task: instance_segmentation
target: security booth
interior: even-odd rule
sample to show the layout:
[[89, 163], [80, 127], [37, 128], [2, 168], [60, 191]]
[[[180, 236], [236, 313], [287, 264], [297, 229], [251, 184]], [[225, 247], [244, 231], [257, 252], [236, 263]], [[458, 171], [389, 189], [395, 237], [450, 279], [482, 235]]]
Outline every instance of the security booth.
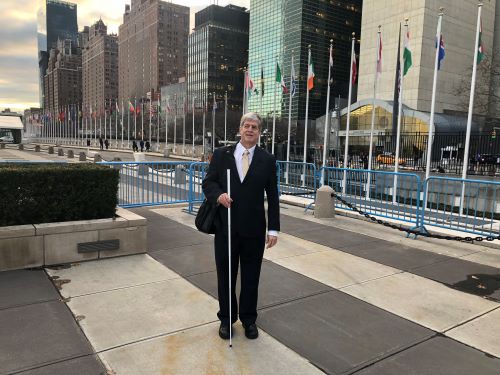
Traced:
[[22, 132], [24, 128], [21, 116], [16, 114], [0, 114], [0, 143], [14, 143], [18, 144], [21, 143], [22, 137]]

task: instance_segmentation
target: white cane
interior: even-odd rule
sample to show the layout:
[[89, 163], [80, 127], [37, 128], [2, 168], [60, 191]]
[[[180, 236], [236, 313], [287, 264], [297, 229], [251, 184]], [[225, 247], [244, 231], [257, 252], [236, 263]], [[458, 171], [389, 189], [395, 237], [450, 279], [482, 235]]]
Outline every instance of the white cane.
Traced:
[[[228, 209], [228, 245], [229, 267], [229, 347], [232, 348], [232, 278], [231, 255], [231, 206]], [[227, 169], [227, 193], [230, 199], [231, 194], [230, 187], [230, 169]]]

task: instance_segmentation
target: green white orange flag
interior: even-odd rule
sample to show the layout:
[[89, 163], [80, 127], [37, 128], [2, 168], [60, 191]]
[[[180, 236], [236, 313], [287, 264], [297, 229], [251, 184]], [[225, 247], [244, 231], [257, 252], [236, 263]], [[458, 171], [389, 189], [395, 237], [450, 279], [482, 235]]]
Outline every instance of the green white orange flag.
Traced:
[[482, 43], [482, 18], [480, 21], [479, 35], [478, 38], [478, 44], [477, 49], [478, 47], [477, 60], [478, 65], [484, 58], [484, 47]]
[[288, 93], [288, 90], [285, 84], [283, 75], [282, 75], [279, 63], [277, 63], [276, 68], [276, 82], [279, 83], [282, 88], [284, 94]]
[[135, 111], [135, 109], [132, 103], [131, 102], [130, 100], [129, 103], [129, 109], [130, 113], [134, 113]]
[[407, 31], [405, 35], [404, 42], [403, 60], [404, 64], [404, 68], [403, 75], [406, 75], [409, 69], [412, 65], [412, 55], [409, 44], [409, 31]]
[[309, 91], [313, 89], [314, 85], [314, 80], [315, 76], [313, 64], [312, 59], [310, 55], [310, 50], [309, 52], [309, 62], [308, 67], [307, 86], [307, 90]]

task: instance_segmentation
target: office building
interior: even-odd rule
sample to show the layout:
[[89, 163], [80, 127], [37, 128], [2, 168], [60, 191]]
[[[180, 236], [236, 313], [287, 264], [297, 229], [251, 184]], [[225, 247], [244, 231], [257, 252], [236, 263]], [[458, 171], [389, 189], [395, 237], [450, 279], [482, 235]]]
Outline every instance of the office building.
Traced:
[[[316, 79], [314, 89], [310, 92], [309, 113], [308, 119], [312, 121], [326, 112], [326, 99], [330, 40], [333, 39], [334, 55], [330, 108], [334, 108], [334, 97], [346, 98], [348, 93], [352, 32], [359, 36], [361, 28], [361, 14], [363, 1], [357, 0], [328, 2], [307, 0], [272, 1], [260, 0], [251, 0], [250, 10], [249, 70], [258, 92], [250, 96], [249, 109], [260, 113], [265, 119], [265, 126], [269, 128], [272, 121], [274, 106], [274, 93], [277, 86], [276, 107], [277, 117], [283, 120], [277, 132], [278, 141], [286, 136], [286, 126], [288, 122], [288, 95], [284, 95], [275, 82], [276, 61], [278, 61], [287, 86], [289, 87], [292, 55], [296, 74], [298, 94], [292, 99], [293, 133], [302, 138], [306, 106], [306, 84], [308, 64], [308, 45], [311, 45], [312, 57]], [[302, 122], [300, 131], [295, 128], [297, 121]]]
[[86, 113], [92, 108], [104, 108], [113, 110], [118, 96], [118, 36], [113, 34], [108, 35], [106, 26], [101, 19], [88, 29], [88, 38], [84, 43], [82, 50], [82, 76], [83, 106]]
[[228, 116], [232, 131], [233, 134], [243, 109], [244, 70], [248, 61], [249, 19], [249, 14], [245, 8], [232, 5], [225, 6], [211, 5], [195, 14], [195, 27], [193, 33], [189, 35], [188, 50], [187, 86], [190, 109], [191, 110], [193, 97], [195, 100], [195, 106], [200, 109], [204, 107], [204, 101], [208, 102], [207, 108], [213, 109], [214, 95], [217, 106], [216, 121], [219, 125], [216, 131], [221, 139], [223, 136], [224, 110], [225, 95], [227, 92], [228, 108]]
[[119, 61], [119, 96], [120, 102], [136, 98], [145, 101], [148, 92], [154, 97], [161, 87], [168, 84], [178, 82], [179, 77], [184, 77], [186, 73], [187, 55], [187, 42], [189, 30], [189, 8], [168, 2], [156, 0], [132, 0], [130, 5], [126, 5], [122, 23], [119, 27], [118, 45]]
[[40, 6], [37, 13], [37, 32], [38, 54], [39, 76], [39, 95], [40, 105], [43, 106], [44, 102], [44, 78], [48, 65], [49, 55], [50, 49], [55, 48], [59, 39], [64, 40], [71, 40], [76, 45], [78, 37], [77, 12], [77, 5], [75, 4], [58, 0], [40, 0]]

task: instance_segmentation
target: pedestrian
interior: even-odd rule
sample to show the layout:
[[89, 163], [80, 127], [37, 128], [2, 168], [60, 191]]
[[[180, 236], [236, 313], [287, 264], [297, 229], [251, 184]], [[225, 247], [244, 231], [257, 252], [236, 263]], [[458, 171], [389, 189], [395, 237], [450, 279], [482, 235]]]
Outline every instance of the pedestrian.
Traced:
[[149, 152], [150, 150], [150, 142], [148, 141], [147, 140], [145, 144], [146, 150], [146, 152]]
[[109, 148], [109, 143], [108, 139], [105, 139], [104, 143], [105, 145], [106, 150], [110, 149]]
[[90, 147], [91, 146], [91, 142], [89, 138], [88, 137], [86, 141], [87, 147]]
[[133, 152], [137, 152], [138, 151], [138, 147], [136, 142], [134, 139], [132, 143]]
[[101, 150], [103, 150], [103, 140], [101, 136], [99, 136], [100, 151]]
[[[256, 113], [247, 113], [241, 118], [239, 131], [241, 138], [238, 144], [216, 149], [211, 158], [208, 171], [202, 185], [204, 194], [208, 200], [219, 204], [215, 220], [215, 235], [214, 242], [218, 287], [219, 310], [217, 314], [220, 321], [219, 336], [223, 339], [229, 339], [230, 325], [236, 322], [239, 316], [248, 339], [257, 339], [259, 330], [256, 325], [258, 288], [265, 243], [269, 249], [277, 243], [279, 227], [279, 200], [278, 195], [275, 157], [256, 145], [261, 132], [262, 120]], [[231, 235], [232, 284], [231, 289], [231, 317], [229, 313], [229, 276], [228, 235]], [[241, 268], [241, 291], [238, 305], [235, 292], [238, 264]], [[267, 194], [268, 210], [268, 231], [266, 236], [266, 223], [264, 203], [264, 190]], [[227, 169], [231, 170], [231, 197], [227, 193]], [[228, 233], [228, 207], [231, 208], [231, 223], [232, 233]]]
[[140, 147], [142, 153], [144, 150], [144, 142], [142, 139], [140, 142]]

